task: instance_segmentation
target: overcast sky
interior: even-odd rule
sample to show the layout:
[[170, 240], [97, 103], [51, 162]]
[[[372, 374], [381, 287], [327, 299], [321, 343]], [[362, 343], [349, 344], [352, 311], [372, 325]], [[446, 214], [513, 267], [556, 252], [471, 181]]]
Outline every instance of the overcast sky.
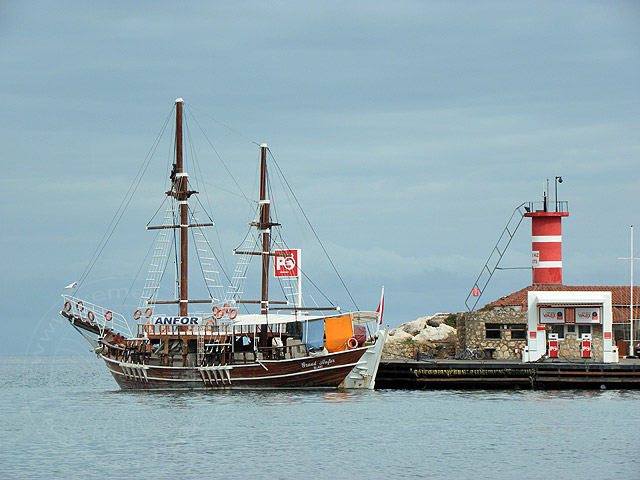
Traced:
[[[545, 178], [563, 177], [558, 199], [569, 201], [570, 216], [563, 223], [564, 284], [571, 285], [629, 285], [630, 264], [617, 258], [629, 256], [629, 225], [639, 225], [640, 157], [640, 4], [634, 1], [504, 2], [448, 1], [340, 2], [161, 2], [116, 2], [4, 1], [0, 3], [2, 191], [5, 206], [0, 354], [86, 352], [83, 340], [59, 318], [61, 288], [79, 278], [178, 96], [214, 121], [213, 143], [244, 191], [251, 192], [259, 149], [251, 142], [267, 142], [360, 309], [376, 309], [381, 285], [386, 287], [385, 322], [393, 326], [431, 313], [464, 311], [464, 300], [514, 208], [522, 202], [541, 200]], [[164, 184], [144, 183], [82, 291], [90, 295], [129, 285], [146, 254], [151, 237], [143, 228], [161, 201]], [[214, 187], [209, 194], [225, 255], [240, 242], [248, 214], [229, 205], [244, 202]], [[499, 270], [482, 298], [482, 304], [531, 284], [531, 270]], [[524, 220], [503, 261], [504, 268], [530, 266], [530, 220]], [[309, 261], [305, 270], [347, 309], [353, 306], [329, 270]], [[217, 188], [234, 186], [215, 155], [199, 152], [203, 172]], [[166, 147], [160, 146], [164, 158], [150, 167], [162, 183], [166, 170]]]

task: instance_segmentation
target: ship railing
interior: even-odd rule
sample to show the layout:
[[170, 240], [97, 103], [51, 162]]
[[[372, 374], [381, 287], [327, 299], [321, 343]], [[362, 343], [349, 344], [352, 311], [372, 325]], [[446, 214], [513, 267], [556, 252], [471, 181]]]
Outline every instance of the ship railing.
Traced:
[[70, 295], [62, 295], [64, 302], [63, 306], [64, 310], [67, 314], [79, 317], [84, 321], [99, 328], [101, 333], [107, 328], [111, 329], [127, 337], [133, 337], [132, 332], [124, 316], [109, 309]]
[[231, 335], [232, 331], [229, 325], [212, 323], [201, 325], [167, 325], [159, 324], [155, 325], [150, 322], [137, 324], [137, 338], [152, 336], [163, 335], [189, 335], [212, 336], [226, 336]]
[[[253, 336], [257, 331], [255, 325], [235, 325], [227, 323], [218, 322], [208, 319], [206, 324], [200, 325], [182, 325], [178, 324], [174, 325], [154, 324], [150, 321], [137, 324], [137, 336], [138, 338], [150, 335], [202, 335], [206, 336], [217, 335]], [[280, 336], [286, 334], [286, 324], [274, 324], [269, 326], [269, 332], [271, 336]]]

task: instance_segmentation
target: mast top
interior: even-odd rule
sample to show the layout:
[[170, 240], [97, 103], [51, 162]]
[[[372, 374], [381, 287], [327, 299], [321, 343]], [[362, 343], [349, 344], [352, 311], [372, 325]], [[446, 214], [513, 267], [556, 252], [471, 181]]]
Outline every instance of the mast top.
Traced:
[[259, 146], [262, 148], [268, 148], [268, 145], [265, 143], [263, 143]]
[[181, 98], [177, 98], [175, 101], [175, 103], [182, 103], [185, 101]]

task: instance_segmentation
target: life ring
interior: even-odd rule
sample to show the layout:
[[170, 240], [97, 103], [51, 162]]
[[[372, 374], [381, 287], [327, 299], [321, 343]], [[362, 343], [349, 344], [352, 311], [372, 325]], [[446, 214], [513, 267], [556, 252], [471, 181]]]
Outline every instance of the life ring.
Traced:
[[223, 305], [223, 309], [227, 310], [230, 309], [230, 304], [226, 303], [224, 304]]
[[353, 337], [347, 341], [347, 348], [349, 349], [353, 349], [357, 348], [358, 344], [357, 340]]
[[90, 309], [87, 314], [87, 318], [88, 318], [90, 322], [93, 322], [95, 318], [94, 314]]
[[218, 311], [220, 311], [220, 308], [217, 306], [213, 306], [212, 309], [212, 314], [213, 312], [214, 316], [217, 316]]
[[153, 308], [149, 307], [145, 310], [145, 318], [148, 318], [152, 316], [153, 312]]
[[213, 325], [216, 323], [212, 320], [211, 319], [207, 320], [206, 324], [209, 325], [209, 324]]
[[72, 308], [72, 306], [71, 302], [67, 300], [64, 304], [64, 309], [66, 312], [70, 312]]
[[238, 311], [236, 308], [231, 308], [233, 309], [229, 309], [228, 312], [229, 319], [233, 320], [234, 319], [236, 318]]
[[217, 312], [214, 313], [216, 319], [221, 319], [224, 315], [226, 310], [218, 308]]
[[113, 313], [111, 311], [107, 311], [106, 313], [105, 311], [104, 317], [106, 321], [111, 321], [113, 317]]
[[82, 312], [84, 310], [84, 306], [83, 301], [82, 302], [81, 300], [76, 303], [76, 309], [80, 312]]
[[140, 319], [142, 315], [142, 311], [139, 309], [137, 309], [134, 313], [133, 317], [134, 317], [135, 320], [139, 320]]

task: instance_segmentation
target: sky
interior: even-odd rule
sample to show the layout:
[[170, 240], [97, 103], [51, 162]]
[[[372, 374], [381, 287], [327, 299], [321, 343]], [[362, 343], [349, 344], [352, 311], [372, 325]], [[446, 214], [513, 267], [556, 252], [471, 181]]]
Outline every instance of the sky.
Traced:
[[[80, 278], [178, 96], [211, 127], [215, 152], [198, 152], [199, 163], [213, 187], [208, 194], [217, 226], [215, 235], [225, 256], [242, 240], [249, 215], [247, 202], [225, 190], [252, 192], [259, 153], [255, 143], [266, 142], [349, 291], [348, 295], [318, 249], [303, 250], [305, 271], [346, 310], [354, 308], [349, 293], [360, 309], [375, 310], [385, 285], [385, 323], [392, 327], [428, 314], [465, 311], [465, 299], [514, 209], [523, 202], [540, 201], [548, 177], [553, 201], [555, 176], [562, 176], [557, 198], [569, 202], [569, 217], [563, 220], [563, 280], [566, 285], [629, 285], [630, 247], [630, 224], [640, 225], [639, 203], [640, 179], [640, 5], [634, 1], [589, 2], [435, 1], [366, 2], [362, 1], [122, 2], [10, 1], [0, 2], [0, 132], [3, 172], [1, 181], [4, 204], [0, 354], [86, 353], [87, 345], [59, 316], [63, 287]], [[160, 145], [160, 160], [153, 163], [107, 246], [81, 288], [92, 299], [123, 304], [122, 289], [132, 284], [152, 240], [144, 228], [163, 198], [168, 147]], [[481, 305], [531, 284], [530, 220], [523, 220], [501, 263], [481, 299]], [[294, 243], [314, 235], [293, 233]]]

